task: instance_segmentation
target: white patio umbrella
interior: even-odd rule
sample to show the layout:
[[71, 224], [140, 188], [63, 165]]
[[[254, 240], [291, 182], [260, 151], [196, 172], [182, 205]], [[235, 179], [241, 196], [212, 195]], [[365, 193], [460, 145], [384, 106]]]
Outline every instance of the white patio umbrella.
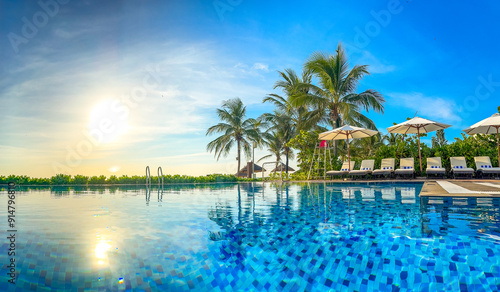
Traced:
[[370, 137], [376, 135], [378, 131], [371, 130], [352, 126], [348, 125], [344, 125], [344, 126], [325, 132], [319, 134], [319, 140], [347, 140], [348, 158], [349, 172], [350, 170], [350, 152], [349, 139], [362, 138]]
[[438, 130], [446, 129], [452, 125], [450, 125], [433, 121], [418, 117], [414, 117], [414, 118], [388, 128], [387, 128], [389, 133], [412, 134], [417, 134], [418, 139], [419, 157], [420, 167], [420, 171], [422, 171], [422, 165], [420, 143], [420, 133], [426, 133]]
[[499, 162], [500, 164], [500, 146], [499, 139], [500, 117], [500, 113], [496, 113], [491, 116], [463, 130], [463, 131], [469, 135], [480, 134], [496, 134], [497, 142], [497, 149]]

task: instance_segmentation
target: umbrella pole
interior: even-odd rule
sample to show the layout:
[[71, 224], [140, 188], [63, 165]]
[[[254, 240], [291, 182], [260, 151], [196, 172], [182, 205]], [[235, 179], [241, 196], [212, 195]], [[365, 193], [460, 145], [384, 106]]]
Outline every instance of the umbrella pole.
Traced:
[[349, 136], [347, 133], [347, 142], [348, 158], [348, 167], [349, 171], [351, 171], [350, 166], [350, 151], [349, 140]]
[[419, 155], [420, 171], [420, 175], [422, 175], [422, 167], [421, 154], [420, 139], [419, 129], [417, 126], [418, 145], [419, 151]]
[[324, 151], [324, 179], [323, 177], [324, 181], [326, 178], [326, 155], [327, 143], [329, 142], [326, 142], [325, 145], [326, 145]]
[[496, 127], [497, 133], [497, 150], [498, 154], [499, 168], [500, 166], [500, 150], [499, 135], [499, 127]]

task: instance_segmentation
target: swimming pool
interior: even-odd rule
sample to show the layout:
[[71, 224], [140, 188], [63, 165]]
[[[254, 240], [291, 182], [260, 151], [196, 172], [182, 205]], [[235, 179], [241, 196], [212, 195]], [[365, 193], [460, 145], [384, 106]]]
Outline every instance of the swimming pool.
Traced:
[[[409, 290], [432, 291], [443, 290], [500, 291], [500, 198], [418, 198], [422, 183], [386, 183], [373, 184], [322, 183], [277, 185], [257, 183], [167, 186], [163, 189], [139, 187], [117, 188], [59, 188], [17, 189], [16, 194], [16, 285], [9, 284], [9, 238], [3, 237], [0, 261], [3, 265], [0, 275], [0, 291], [31, 290], [37, 291], [68, 290], [201, 291], [267, 290], [290, 291], [388, 291]], [[1, 191], [1, 228], [7, 231], [7, 191]]]

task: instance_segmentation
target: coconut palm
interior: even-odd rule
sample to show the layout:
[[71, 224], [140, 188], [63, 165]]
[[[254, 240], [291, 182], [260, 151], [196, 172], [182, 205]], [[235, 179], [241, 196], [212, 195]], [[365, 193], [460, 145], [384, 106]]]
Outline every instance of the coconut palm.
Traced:
[[351, 152], [352, 156], [364, 159], [374, 156], [376, 151], [380, 146], [384, 145], [382, 136], [380, 133], [373, 136], [367, 138], [361, 139], [357, 139], [353, 140], [351, 147]]
[[275, 132], [266, 132], [264, 133], [263, 134], [263, 140], [265, 145], [267, 145], [267, 150], [272, 153], [267, 155], [266, 155], [259, 159], [258, 162], [271, 157], [274, 156], [276, 160], [277, 161], [281, 161], [281, 156], [284, 155], [283, 148], [283, 143], [280, 136]]
[[222, 133], [222, 135], [207, 144], [207, 150], [211, 152], [215, 150], [215, 156], [218, 161], [221, 156], [226, 157], [236, 142], [237, 148], [238, 172], [241, 165], [241, 148], [249, 158], [252, 147], [251, 142], [260, 140], [259, 136], [258, 123], [255, 119], [245, 119], [246, 115], [246, 108], [238, 97], [223, 102], [222, 108], [216, 110], [219, 118], [222, 122], [209, 128], [206, 133], [207, 136], [216, 133]]
[[400, 140], [404, 139], [404, 135], [392, 133], [388, 133], [388, 134], [383, 136], [382, 141], [388, 145], [397, 145], [398, 141], [402, 141]]
[[362, 113], [363, 110], [367, 111], [372, 110], [383, 114], [385, 98], [379, 93], [371, 88], [361, 93], [356, 93], [358, 84], [368, 73], [368, 65], [356, 65], [350, 70], [347, 57], [341, 43], [339, 43], [335, 55], [319, 52], [313, 53], [304, 65], [304, 69], [310, 71], [317, 79], [319, 84], [315, 85], [311, 84], [308, 86], [310, 93], [306, 95], [297, 96], [291, 103], [297, 106], [300, 105], [308, 105], [320, 110], [323, 114], [323, 121], [336, 128], [346, 124], [377, 130], [374, 122]]
[[306, 104], [296, 105], [292, 105], [292, 100], [301, 96], [307, 95], [309, 90], [308, 85], [311, 81], [311, 72], [306, 70], [303, 71], [300, 78], [295, 71], [289, 68], [284, 70], [284, 72], [278, 71], [282, 79], [277, 81], [274, 86], [274, 89], [281, 89], [284, 95], [283, 96], [274, 93], [267, 96], [263, 99], [263, 103], [268, 102], [274, 104], [277, 110], [286, 113], [291, 116], [292, 119], [296, 126], [298, 133], [301, 129], [307, 131], [314, 127], [321, 118], [321, 112], [317, 110], [310, 111]]
[[372, 109], [377, 112], [383, 113], [385, 100], [383, 96], [375, 90], [369, 89], [359, 94], [355, 92], [358, 84], [368, 73], [368, 65], [355, 65], [350, 71], [347, 57], [341, 43], [339, 43], [336, 51], [336, 55], [329, 55], [325, 53], [318, 52], [314, 53], [305, 64], [304, 67], [312, 72], [319, 80], [319, 86], [310, 86], [313, 94], [309, 95], [309, 99], [318, 107], [325, 109], [332, 124], [337, 127], [345, 123], [376, 129], [374, 123], [359, 111], [364, 110], [368, 111]]
[[[293, 120], [292, 116], [285, 112], [281, 111], [275, 111], [272, 113], [266, 113], [260, 116], [258, 120], [262, 120], [268, 127], [268, 133], [273, 133], [271, 134], [277, 138], [270, 139], [274, 143], [279, 142], [281, 145], [283, 153], [286, 158], [286, 172], [288, 173], [289, 158], [293, 158], [293, 153], [291, 147], [287, 145], [291, 139], [295, 137], [297, 129], [296, 125]], [[277, 149], [279, 147], [274, 147]]]

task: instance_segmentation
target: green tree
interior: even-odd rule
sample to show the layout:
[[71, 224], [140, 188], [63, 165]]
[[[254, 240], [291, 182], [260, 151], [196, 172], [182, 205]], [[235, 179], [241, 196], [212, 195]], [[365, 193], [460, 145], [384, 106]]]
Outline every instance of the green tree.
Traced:
[[372, 89], [369, 89], [361, 93], [356, 93], [358, 84], [367, 74], [369, 76], [368, 65], [356, 65], [350, 70], [347, 56], [340, 42], [334, 56], [327, 53], [317, 52], [313, 53], [304, 65], [305, 70], [312, 72], [317, 79], [319, 85], [310, 84], [308, 87], [310, 92], [306, 95], [301, 95], [294, 98], [293, 105], [308, 105], [320, 111], [323, 117], [323, 121], [335, 128], [342, 126], [344, 123], [376, 130], [374, 122], [362, 113], [363, 110], [367, 111], [372, 110], [379, 113], [383, 113], [384, 109], [385, 98], [378, 92]]
[[268, 151], [272, 153], [267, 155], [266, 155], [260, 158], [258, 161], [259, 162], [265, 159], [269, 158], [273, 156], [275, 157], [276, 161], [281, 161], [281, 155], [283, 155], [283, 144], [279, 136], [276, 132], [265, 132], [267, 133], [263, 133], [263, 139]]
[[355, 158], [366, 159], [374, 156], [378, 148], [383, 145], [382, 138], [380, 134], [378, 134], [373, 136], [365, 138], [352, 140], [350, 148], [351, 150], [351, 157]]
[[293, 153], [292, 148], [288, 146], [288, 142], [295, 137], [297, 129], [296, 124], [293, 120], [292, 116], [286, 112], [282, 111], [275, 111], [271, 114], [267, 113], [258, 118], [265, 121], [265, 125], [269, 126], [267, 132], [271, 132], [274, 137], [272, 141], [274, 143], [280, 143], [280, 148], [276, 147], [275, 150], [282, 151], [286, 158], [285, 164], [286, 166], [286, 173], [288, 173], [289, 158], [293, 158]]
[[55, 176], [51, 177], [50, 181], [52, 185], [69, 185], [71, 181], [71, 175], [58, 174]]
[[105, 184], [106, 180], [106, 176], [102, 175], [98, 176], [93, 176], [89, 178], [88, 184], [94, 185], [97, 184]]
[[295, 124], [296, 131], [305, 130], [309, 130], [315, 126], [321, 120], [321, 112], [318, 110], [314, 110], [310, 111], [306, 104], [293, 105], [293, 100], [299, 98], [302, 96], [306, 96], [309, 92], [309, 88], [308, 86], [311, 82], [311, 71], [304, 70], [300, 78], [295, 71], [291, 69], [285, 69], [284, 72], [278, 71], [281, 77], [274, 85], [274, 89], [281, 89], [284, 96], [275, 93], [267, 95], [263, 100], [264, 103], [268, 102], [274, 104], [277, 110], [286, 114], [289, 115]]
[[222, 135], [207, 144], [207, 150], [211, 152], [214, 151], [218, 161], [221, 156], [227, 156], [236, 142], [237, 147], [238, 173], [240, 169], [241, 155], [242, 148], [248, 158], [250, 156], [252, 141], [259, 141], [259, 133], [256, 129], [255, 125], [256, 123], [255, 119], [246, 119], [246, 107], [239, 98], [235, 98], [223, 102], [222, 108], [216, 110], [219, 118], [222, 122], [216, 125], [212, 126], [207, 130], [206, 135], [211, 135], [217, 133], [222, 133]]
[[445, 146], [446, 144], [447, 146], [447, 141], [445, 138], [444, 130], [441, 129], [436, 131], [436, 135], [431, 138], [431, 140], [432, 148], [436, 148]]
[[89, 177], [87, 176], [79, 175], [75, 175], [72, 181], [74, 184], [81, 185], [87, 185], [88, 181], [89, 181]]
[[117, 179], [116, 175], [111, 175], [109, 179], [106, 180], [106, 183], [111, 184], [117, 184], [118, 182], [118, 177]]

